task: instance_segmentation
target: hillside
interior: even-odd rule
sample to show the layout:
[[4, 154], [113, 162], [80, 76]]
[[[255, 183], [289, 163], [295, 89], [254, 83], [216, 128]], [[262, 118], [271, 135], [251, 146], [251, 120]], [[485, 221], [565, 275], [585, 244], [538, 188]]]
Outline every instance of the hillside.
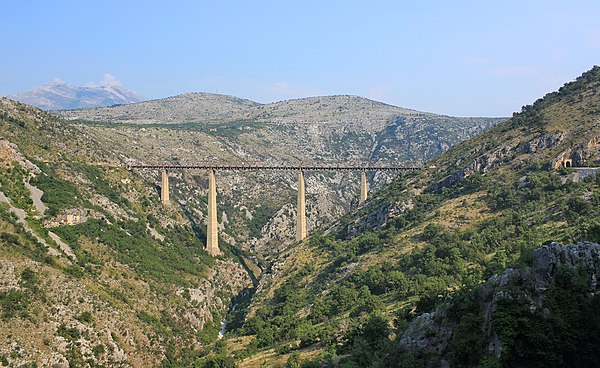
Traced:
[[122, 168], [118, 155], [89, 136], [37, 109], [5, 99], [0, 99], [0, 301], [0, 360], [4, 366], [167, 366], [193, 359], [192, 352], [216, 339], [221, 317], [226, 313], [232, 298], [252, 287], [251, 279], [237, 257], [223, 243], [224, 256], [214, 260], [204, 251], [202, 226], [178, 207], [164, 208], [158, 201], [155, 187]]
[[127, 89], [116, 83], [114, 81], [97, 86], [89, 86], [81, 87], [58, 81], [46, 84], [42, 86], [7, 96], [10, 99], [46, 110], [84, 109], [121, 104], [127, 104], [139, 102], [145, 100], [142, 96], [135, 92]]
[[[206, 161], [225, 164], [256, 162], [275, 164], [321, 163], [326, 164], [365, 162], [392, 164], [419, 162], [433, 158], [457, 143], [503, 120], [492, 118], [457, 118], [413, 111], [354, 96], [314, 97], [262, 105], [228, 96], [195, 93], [136, 104], [91, 110], [58, 112], [77, 127], [120, 154], [129, 163], [155, 163], [168, 162], [190, 164]], [[267, 262], [294, 241], [294, 232], [296, 175], [291, 173], [218, 172], [219, 207], [225, 214], [222, 227], [229, 241], [254, 254], [260, 263]], [[316, 173], [307, 173], [308, 231], [313, 232], [331, 222], [357, 205], [359, 182], [357, 173]], [[207, 188], [205, 172], [173, 172], [174, 199], [197, 213], [202, 213]], [[372, 189], [377, 189], [391, 180], [392, 176], [379, 173], [369, 178]], [[141, 172], [149, 180], [158, 181], [157, 172]]]
[[[600, 166], [600, 67], [595, 67], [577, 79], [514, 114], [510, 120], [452, 148], [426, 165], [429, 169], [399, 177], [371, 197], [367, 204], [343, 217], [336, 225], [285, 252], [262, 279], [246, 313], [231, 314], [232, 330], [220, 350], [204, 358], [203, 362], [221, 361], [233, 354], [241, 367], [288, 364], [319, 366], [323, 363], [347, 367], [440, 367], [587, 366], [598, 357], [581, 344], [581, 336], [597, 341], [597, 331], [582, 324], [598, 306], [594, 278], [585, 267], [565, 272], [548, 286], [547, 304], [526, 289], [529, 282], [515, 279], [510, 292], [519, 297], [518, 303], [506, 302], [494, 311], [485, 308], [493, 294], [479, 287], [494, 274], [505, 275], [506, 267], [527, 270], [538, 257], [533, 249], [554, 241], [564, 244], [600, 240], [600, 178], [591, 167]], [[560, 304], [562, 299], [573, 300], [573, 308]], [[586, 265], [594, 262], [591, 255], [581, 262]], [[533, 313], [542, 304], [544, 313]], [[576, 257], [587, 257], [582, 249]]]
[[337, 123], [341, 122], [350, 123], [361, 121], [367, 124], [385, 124], [391, 114], [414, 114], [416, 111], [401, 108], [355, 96], [333, 96], [313, 97], [263, 104], [231, 96], [206, 93], [189, 93], [127, 106], [119, 106], [95, 109], [57, 112], [61, 117], [70, 120], [82, 120], [144, 124], [185, 123], [194, 122], [203, 124], [210, 123], [220, 123], [237, 120], [252, 121], [250, 120], [299, 124], [309, 122]]
[[120, 122], [140, 124], [158, 123], [162, 124], [169, 123], [202, 122], [220, 121], [229, 118], [238, 116], [257, 104], [252, 101], [230, 96], [206, 93], [188, 93], [172, 97], [142, 102], [135, 104], [83, 110], [74, 110], [55, 112], [67, 120], [79, 119], [106, 122]]
[[381, 131], [397, 116], [406, 117], [414, 116], [429, 118], [443, 118], [460, 122], [461, 118], [453, 118], [402, 108], [357, 96], [340, 95], [336, 96], [323, 96], [295, 99], [266, 104], [262, 104], [232, 96], [207, 93], [188, 93], [181, 95], [134, 104], [82, 110], [55, 111], [55, 113], [67, 120], [82, 120], [102, 122], [140, 124], [155, 124], [196, 123], [200, 125], [226, 123], [235, 121], [273, 123], [292, 125], [311, 123], [352, 126], [358, 126], [371, 133]]

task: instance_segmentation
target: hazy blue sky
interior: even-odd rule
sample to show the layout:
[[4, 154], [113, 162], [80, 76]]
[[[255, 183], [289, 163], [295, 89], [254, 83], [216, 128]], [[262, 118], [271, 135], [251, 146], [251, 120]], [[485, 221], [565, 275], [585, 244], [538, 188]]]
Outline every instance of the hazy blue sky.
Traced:
[[539, 1], [517, 0], [489, 1], [307, 1], [176, 1], [114, 1], [21, 0], [3, 2], [1, 14], [0, 95], [14, 93], [58, 79], [77, 85], [99, 83], [106, 73], [115, 76], [126, 87], [137, 91], [148, 98], [159, 98], [191, 91], [217, 92], [264, 102], [316, 95], [345, 94], [359, 95], [404, 107], [459, 116], [506, 116], [600, 63], [600, 1]]

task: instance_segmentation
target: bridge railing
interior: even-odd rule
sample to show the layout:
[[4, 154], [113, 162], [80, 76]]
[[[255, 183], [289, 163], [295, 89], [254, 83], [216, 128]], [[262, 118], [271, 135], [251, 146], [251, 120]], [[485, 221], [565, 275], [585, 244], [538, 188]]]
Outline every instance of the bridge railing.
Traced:
[[416, 171], [422, 168], [416, 165], [404, 166], [383, 166], [335, 165], [247, 165], [225, 165], [203, 164], [186, 165], [170, 164], [152, 164], [150, 165], [129, 165], [128, 170], [141, 169], [183, 170], [188, 169], [199, 170], [234, 171], [388, 171], [397, 172]]

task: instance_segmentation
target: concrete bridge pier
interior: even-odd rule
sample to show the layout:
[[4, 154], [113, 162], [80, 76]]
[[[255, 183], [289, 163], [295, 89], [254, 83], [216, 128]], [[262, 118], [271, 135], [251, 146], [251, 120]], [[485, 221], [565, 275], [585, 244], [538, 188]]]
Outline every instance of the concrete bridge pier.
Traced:
[[304, 174], [301, 170], [298, 175], [298, 186], [297, 209], [297, 223], [296, 240], [300, 241], [304, 240], [307, 236], [306, 212], [305, 197], [305, 185]]
[[162, 171], [161, 194], [161, 199], [163, 204], [169, 204], [170, 200], [169, 195], [169, 179], [167, 170], [166, 169]]
[[212, 256], [216, 256], [222, 254], [219, 248], [218, 243], [218, 230], [217, 215], [216, 192], [216, 184], [215, 173], [214, 169], [209, 169], [209, 180], [208, 205], [207, 230], [207, 236], [206, 249], [208, 253]]
[[359, 205], [365, 202], [367, 198], [368, 194], [368, 185], [365, 171], [361, 171], [361, 189], [359, 201]]

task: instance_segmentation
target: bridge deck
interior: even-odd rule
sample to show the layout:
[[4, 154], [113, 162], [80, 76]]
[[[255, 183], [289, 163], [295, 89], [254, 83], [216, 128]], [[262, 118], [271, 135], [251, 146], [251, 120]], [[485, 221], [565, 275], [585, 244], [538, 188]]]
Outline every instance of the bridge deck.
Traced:
[[167, 169], [176, 170], [183, 169], [206, 170], [231, 171], [388, 171], [403, 172], [420, 170], [422, 167], [414, 166], [352, 166], [348, 165], [338, 166], [314, 165], [300, 165], [296, 166], [292, 165], [213, 165], [209, 164], [189, 165], [158, 164], [156, 165], [130, 165], [127, 169]]

